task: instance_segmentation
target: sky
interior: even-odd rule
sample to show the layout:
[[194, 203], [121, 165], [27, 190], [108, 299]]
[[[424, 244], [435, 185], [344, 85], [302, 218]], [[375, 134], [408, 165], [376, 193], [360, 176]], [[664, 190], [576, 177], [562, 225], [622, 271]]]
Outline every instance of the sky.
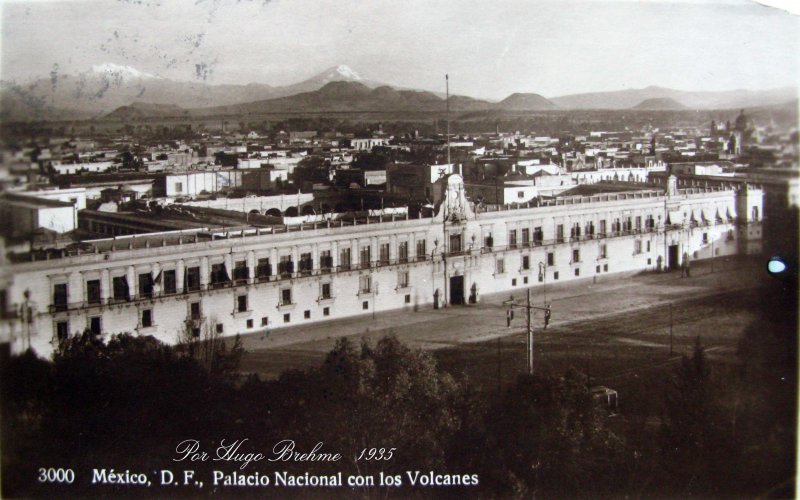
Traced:
[[0, 79], [20, 83], [54, 74], [77, 74], [103, 63], [128, 65], [140, 71], [177, 80], [244, 84], [253, 82], [282, 85], [298, 82], [335, 65], [346, 64], [365, 78], [393, 85], [444, 92], [444, 73], [450, 74], [450, 93], [498, 100], [514, 92], [534, 92], [550, 97], [583, 92], [659, 86], [687, 90], [766, 89], [800, 84], [800, 16], [744, 0], [619, 1], [581, 0], [560, 1], [386, 0], [73, 0], [58, 1], [0, 0]]

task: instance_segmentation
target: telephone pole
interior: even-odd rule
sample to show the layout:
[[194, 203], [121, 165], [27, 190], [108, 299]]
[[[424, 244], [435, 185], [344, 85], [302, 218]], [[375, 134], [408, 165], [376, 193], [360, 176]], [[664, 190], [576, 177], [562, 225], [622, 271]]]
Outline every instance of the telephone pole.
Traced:
[[531, 376], [533, 373], [533, 334], [531, 326], [531, 293], [530, 288], [527, 289], [526, 308], [527, 313], [526, 316], [527, 342], [528, 362], [528, 372]]
[[[448, 193], [448, 186], [447, 181], [442, 179], [442, 210], [443, 228], [442, 257], [444, 268], [443, 272], [444, 280], [443, 288], [444, 288], [443, 306], [446, 307], [448, 299], [447, 253], [448, 243], [448, 236], [446, 227], [447, 217], [446, 209]], [[453, 169], [450, 165], [450, 143], [449, 134], [450, 130], [449, 107], [449, 75], [446, 74], [446, 113], [447, 135], [447, 156], [448, 168]], [[445, 175], [441, 176], [444, 179]]]
[[674, 355], [673, 354], [673, 306], [671, 302], [669, 305], [669, 332], [670, 352], [670, 356]]
[[512, 294], [509, 300], [503, 302], [508, 307], [507, 314], [507, 326], [510, 326], [513, 319], [513, 309], [518, 308], [523, 308], [526, 310], [527, 352], [527, 364], [528, 374], [532, 375], [534, 366], [534, 348], [532, 322], [531, 315], [533, 310], [540, 310], [544, 311], [544, 329], [546, 329], [550, 321], [551, 311], [550, 305], [546, 304], [543, 307], [531, 305], [531, 290], [527, 288], [526, 300], [524, 303], [515, 301]]

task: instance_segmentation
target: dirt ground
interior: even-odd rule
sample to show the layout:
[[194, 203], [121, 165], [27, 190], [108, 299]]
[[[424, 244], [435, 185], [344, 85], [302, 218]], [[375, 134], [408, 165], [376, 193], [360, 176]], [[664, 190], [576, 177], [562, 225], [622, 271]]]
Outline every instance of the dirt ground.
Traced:
[[[716, 362], [735, 362], [735, 346], [744, 329], [757, 318], [755, 307], [758, 302], [759, 288], [770, 278], [761, 259], [740, 257], [695, 263], [691, 277], [682, 277], [678, 272], [604, 276], [596, 281], [590, 278], [573, 282], [532, 288], [532, 304], [543, 305], [545, 293], [552, 310], [551, 324], [544, 332], [542, 312], [535, 312], [532, 319], [535, 349], [534, 370], [561, 372], [572, 366], [590, 375], [594, 383], [612, 386], [623, 384], [624, 379], [674, 363], [694, 345], [695, 337], [700, 336], [710, 359]], [[458, 306], [437, 310], [399, 311], [363, 316], [321, 324], [277, 329], [243, 337], [246, 353], [240, 370], [273, 379], [286, 369], [317, 365], [339, 337], [345, 336], [357, 341], [365, 339], [373, 342], [386, 334], [393, 334], [408, 345], [434, 351], [441, 367], [455, 374], [464, 374], [485, 390], [496, 390], [499, 381], [502, 386], [527, 368], [524, 310], [517, 310], [511, 328], [506, 326], [506, 294], [484, 297], [478, 306]], [[519, 301], [525, 298], [525, 288], [512, 295]]]

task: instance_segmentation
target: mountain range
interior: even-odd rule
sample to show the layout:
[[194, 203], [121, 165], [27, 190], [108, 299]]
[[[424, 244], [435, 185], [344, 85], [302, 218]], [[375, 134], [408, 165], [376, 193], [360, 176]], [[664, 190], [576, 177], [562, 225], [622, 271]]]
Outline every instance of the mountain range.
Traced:
[[[91, 70], [77, 75], [57, 74], [28, 83], [0, 82], [0, 121], [63, 120], [107, 117], [116, 120], [131, 120], [175, 116], [206, 116], [325, 111], [385, 112], [394, 111], [439, 112], [446, 108], [444, 96], [433, 92], [407, 89], [365, 79], [346, 65], [332, 67], [306, 80], [286, 86], [273, 86], [261, 83], [212, 85], [201, 80], [190, 82], [170, 80], [126, 66], [107, 63], [93, 66]], [[782, 104], [797, 98], [797, 88], [786, 88], [758, 91], [740, 90], [717, 92], [691, 92], [651, 86], [646, 88], [568, 95], [548, 99], [536, 93], [514, 93], [498, 103], [466, 96], [450, 96], [449, 108], [453, 111], [523, 111], [586, 109], [646, 109], [650, 110], [701, 109], [724, 109]]]
[[[764, 106], [785, 103], [797, 98], [799, 89], [791, 87], [753, 91], [744, 89], [725, 91], [690, 91], [678, 90], [654, 86], [650, 86], [642, 89], [631, 89], [615, 91], [575, 94], [557, 97], [551, 99], [559, 108], [570, 109], [623, 109], [635, 107], [644, 101], [652, 99], [669, 99], [682, 106], [692, 109], [728, 109]], [[666, 109], [674, 109], [669, 101], [662, 101], [668, 105]]]

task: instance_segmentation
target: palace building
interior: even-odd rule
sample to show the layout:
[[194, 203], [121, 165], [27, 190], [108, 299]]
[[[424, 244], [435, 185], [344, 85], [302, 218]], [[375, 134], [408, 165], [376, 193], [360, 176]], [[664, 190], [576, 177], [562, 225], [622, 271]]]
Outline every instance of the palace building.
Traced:
[[466, 197], [462, 177], [454, 173], [438, 181], [444, 196], [433, 217], [383, 216], [332, 220], [289, 226], [226, 229], [197, 228], [86, 241], [64, 250], [11, 259], [0, 283], [7, 313], [0, 329], [15, 351], [31, 346], [42, 355], [51, 353], [59, 340], [88, 329], [101, 336], [125, 332], [153, 336], [172, 344], [184, 338], [253, 333], [278, 328], [397, 309], [452, 307], [479, 302], [483, 295], [614, 273], [675, 268], [695, 258], [760, 252], [762, 191], [746, 186], [678, 189], [673, 176], [665, 189], [632, 184], [604, 192], [600, 184], [587, 194], [566, 195], [515, 207], [486, 208], [473, 205]]

